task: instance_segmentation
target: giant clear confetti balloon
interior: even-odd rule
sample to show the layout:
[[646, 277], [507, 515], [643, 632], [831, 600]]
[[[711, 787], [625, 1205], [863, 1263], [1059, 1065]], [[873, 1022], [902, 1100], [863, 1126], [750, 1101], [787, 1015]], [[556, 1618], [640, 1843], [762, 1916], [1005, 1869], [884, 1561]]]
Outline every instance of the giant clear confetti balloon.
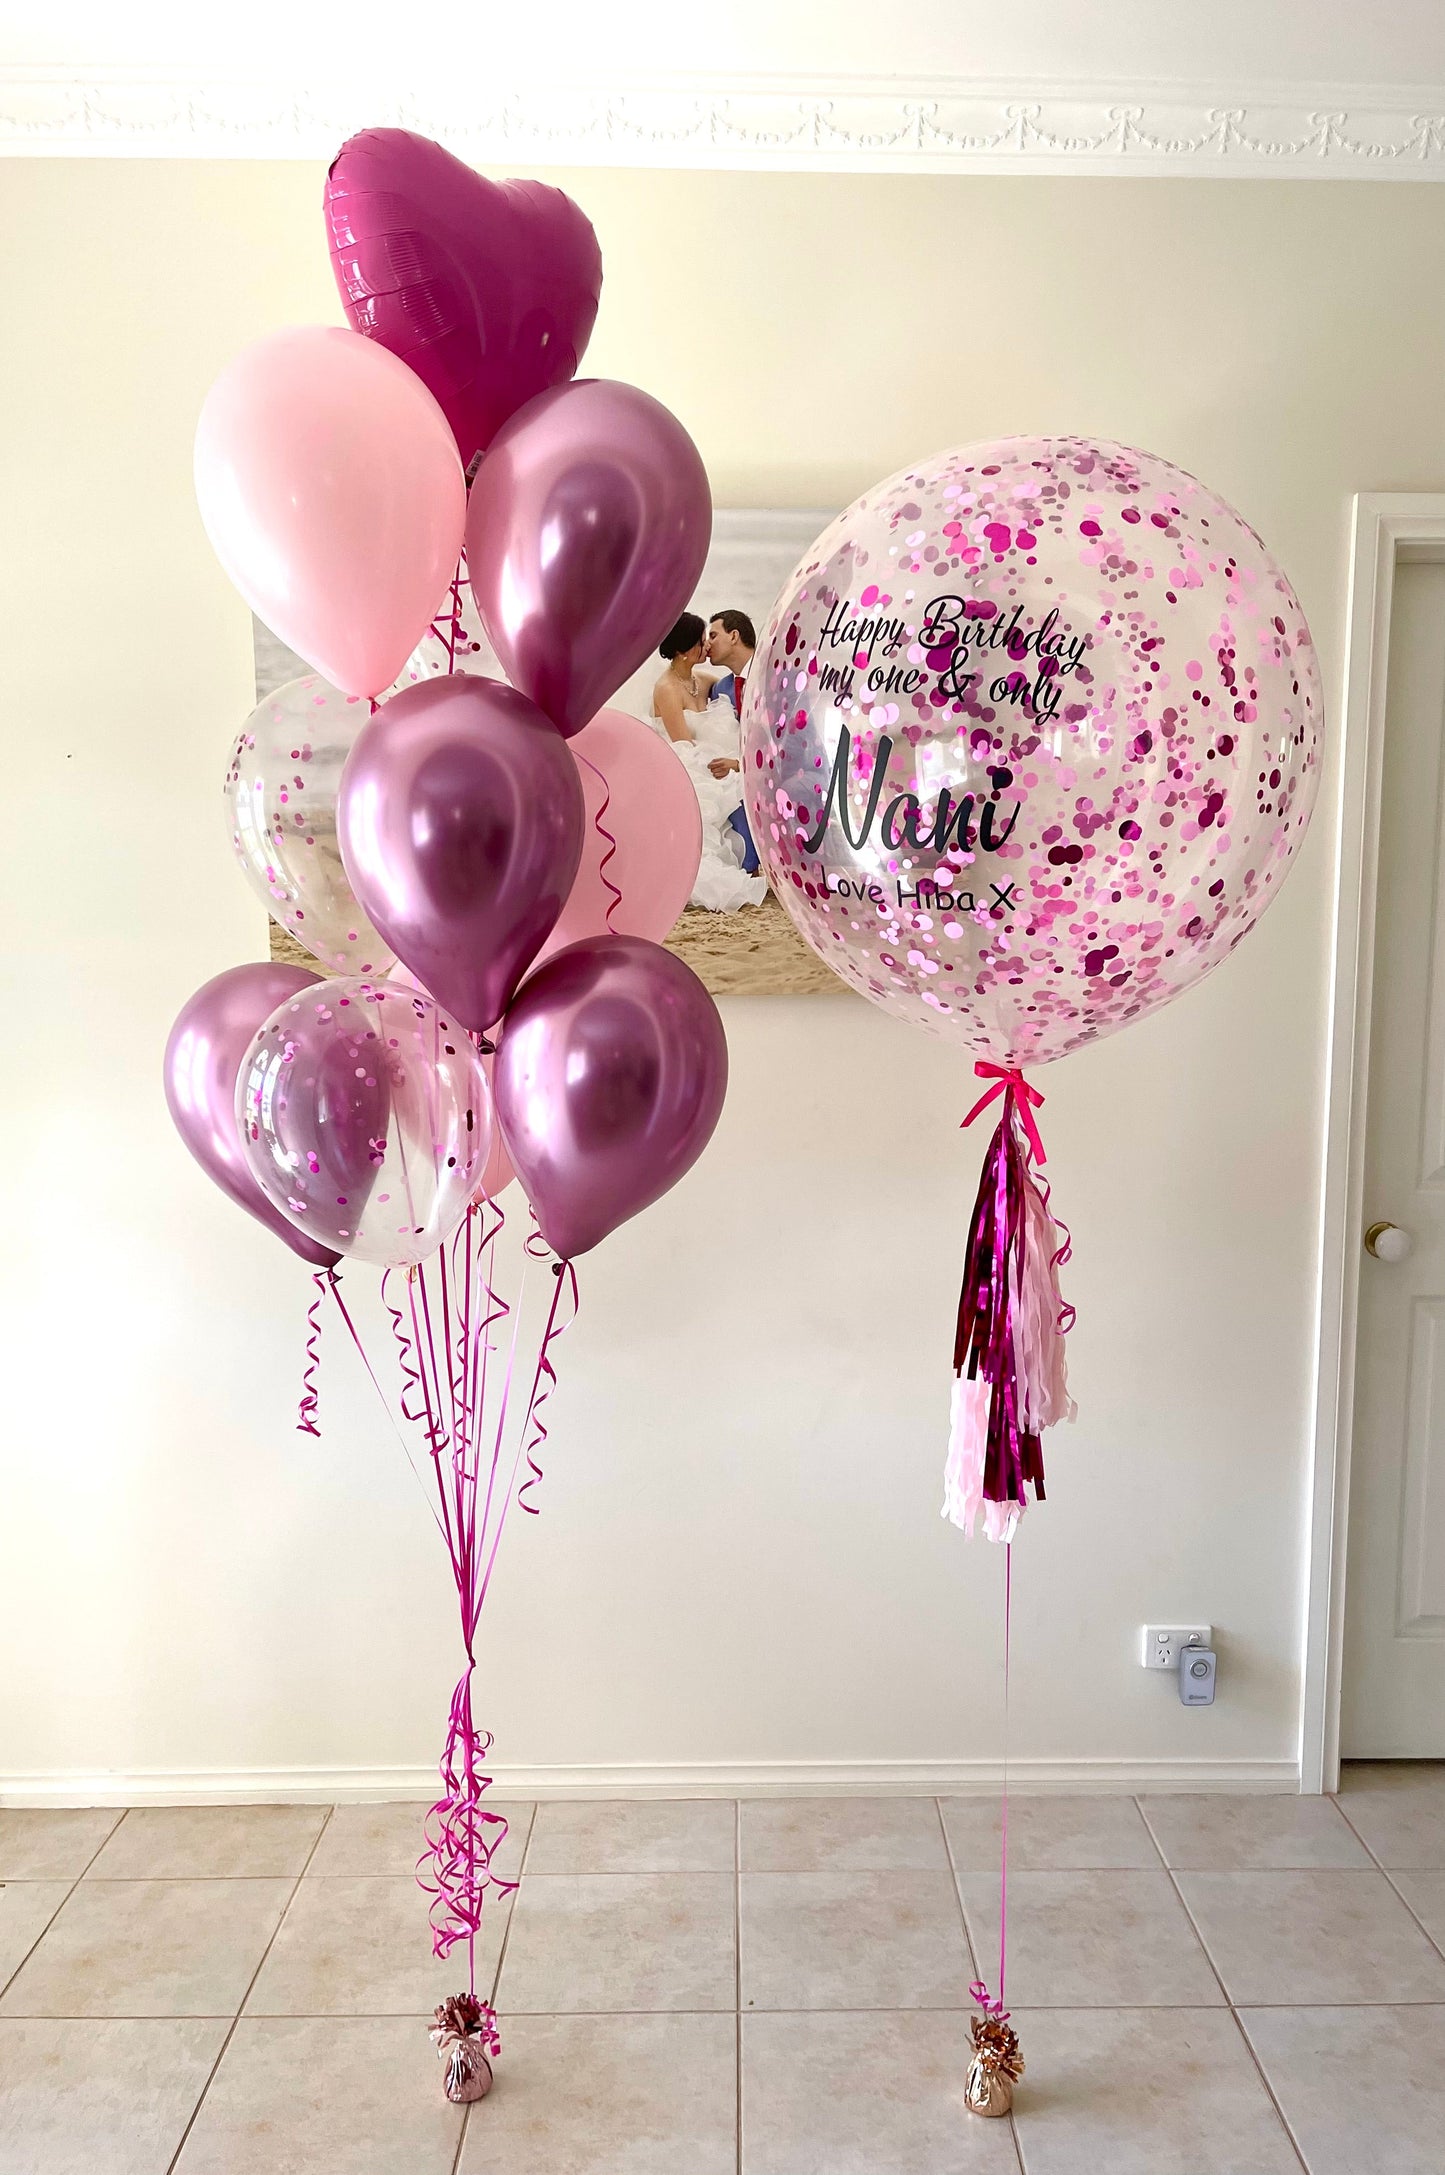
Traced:
[[1056, 1058], [1155, 1010], [1226, 958], [1272, 898], [1304, 834], [1318, 784], [1321, 696], [1314, 649], [1296, 595], [1257, 535], [1229, 506], [1169, 462], [1112, 444], [1065, 438], [1022, 438], [954, 450], [889, 479], [848, 508], [816, 542], [776, 606], [749, 678], [744, 724], [750, 824], [772, 886], [807, 941], [844, 979], [886, 1010], [951, 1036], [977, 1056], [1019, 1065]]
[[311, 673], [282, 686], [259, 703], [238, 734], [224, 784], [226, 812], [233, 848], [245, 874], [276, 920], [313, 956], [342, 973], [381, 976], [393, 957], [357, 903], [343, 868], [337, 829], [337, 799], [343, 765], [372, 710], [368, 700], [343, 693]]

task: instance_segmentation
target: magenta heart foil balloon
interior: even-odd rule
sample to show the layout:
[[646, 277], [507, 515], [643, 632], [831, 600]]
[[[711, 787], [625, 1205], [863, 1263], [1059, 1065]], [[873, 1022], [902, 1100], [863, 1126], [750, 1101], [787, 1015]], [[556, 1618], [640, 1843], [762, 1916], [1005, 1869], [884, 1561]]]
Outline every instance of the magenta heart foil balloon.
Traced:
[[324, 207], [335, 277], [352, 329], [378, 340], [415, 371], [440, 404], [456, 436], [463, 463], [469, 465], [517, 408], [576, 374], [596, 318], [602, 275], [600, 251], [593, 228], [575, 202], [560, 190], [529, 180], [489, 181], [430, 139], [399, 129], [372, 129], [351, 138], [334, 159], [325, 184]]
[[698, 977], [677, 956], [642, 938], [609, 935], [582, 940], [554, 956], [527, 981], [506, 1016], [492, 1079], [496, 1111], [510, 1156], [533, 1204], [542, 1234], [561, 1259], [574, 1259], [663, 1195], [690, 1169], [708, 1143], [723, 1107], [728, 1071], [726, 1040], [718, 1010]]
[[569, 737], [586, 725], [655, 649], [693, 596], [707, 555], [712, 515], [708, 477], [694, 442], [668, 409], [631, 385], [586, 379], [542, 395], [514, 417], [497, 438], [474, 480], [469, 497], [466, 545], [473, 600], [505, 672]]
[[462, 1026], [485, 1032], [500, 1018], [518, 983], [546, 940], [574, 884], [582, 849], [586, 813], [576, 765], [564, 741], [534, 704], [510, 686], [475, 675], [455, 674], [408, 687], [383, 705], [358, 735], [341, 779], [338, 826], [344, 865], [356, 898], [397, 957]]

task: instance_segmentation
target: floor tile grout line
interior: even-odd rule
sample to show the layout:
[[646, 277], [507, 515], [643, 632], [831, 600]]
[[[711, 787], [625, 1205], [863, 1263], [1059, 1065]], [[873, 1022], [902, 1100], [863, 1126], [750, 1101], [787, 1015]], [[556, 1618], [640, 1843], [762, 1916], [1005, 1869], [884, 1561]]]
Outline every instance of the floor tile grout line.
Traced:
[[325, 1815], [285, 1903], [225, 2032], [220, 2046], [173, 2153], [167, 2163], [166, 2175], [173, 2175], [234, 2035], [246, 2005], [298, 1892], [307, 1870], [330, 1824], [335, 1811], [335, 1805], [326, 1807]]
[[490, 2001], [495, 2010], [499, 1999], [503, 1967], [524, 1878], [535, 1832], [537, 1808], [534, 1803], [528, 1824], [518, 1868], [517, 1883], [503, 1932], [490, 1990]]
[[[14, 1969], [0, 1983], [0, 1999], [6, 1993], [29, 1961], [99, 1855], [123, 1821], [127, 1808], [122, 1808], [118, 1816], [79, 1871], [70, 1882], [53, 1911], [49, 1913], [35, 1939], [26, 1949]], [[16, 1884], [0, 1881], [0, 1888]]]
[[1394, 1871], [1408, 1871], [1417, 1869], [1386, 1867], [1347, 1814], [1337, 1794], [1334, 1799], [1337, 1810], [1368, 1855], [1374, 1868], [1382, 1874], [1391, 1889], [1437, 1955], [1445, 1962], [1445, 1946], [1433, 1936], [1400, 1888], [1393, 1876]]
[[[1120, 2002], [1101, 2004], [1034, 2002], [1013, 2012], [1017, 2015], [1047, 2014], [1097, 2016], [1123, 2011], [1156, 2015], [1183, 2014], [1220, 2015], [1229, 2004], [1210, 2004], [1197, 2001], [1172, 2003]], [[230, 2012], [107, 2014], [91, 2015], [0, 2016], [0, 2029], [9, 2024], [68, 2024], [233, 2022]], [[1360, 2010], [1417, 2009], [1439, 2010], [1445, 2017], [1445, 2000], [1423, 1997], [1338, 2002], [1247, 2002], [1235, 2013], [1248, 2014], [1257, 2011], [1344, 2013]], [[975, 2004], [911, 2006], [895, 2003], [882, 2007], [757, 2008], [744, 2013], [759, 2018], [785, 2016], [968, 2015], [974, 2012]], [[402, 2010], [254, 2012], [247, 2020], [270, 2022], [426, 2022], [423, 2010]], [[726, 2017], [733, 2013], [730, 2008], [684, 2009], [550, 2010], [515, 2010], [513, 2015], [531, 2020], [553, 2017], [598, 2020], [608, 2017]]]
[[1172, 1878], [1173, 1870], [1159, 1837], [1153, 1827], [1140, 1795], [1134, 1794], [1131, 1799], [1153, 1847], [1162, 1869]]
[[1166, 1866], [1166, 1875], [1187, 1918], [1223, 1997], [1226, 2008], [1276, 2116], [1305, 2175], [1311, 2175], [1305, 2156], [1236, 2008], [1234, 2001], [1195, 1916], [1184, 1895], [1174, 1869]]
[[[942, 1797], [936, 1795], [933, 1800], [954, 1889], [965, 1946], [974, 1980], [979, 1978], [977, 1959], [963, 1898], [960, 1876], [956, 1865], [948, 1832]], [[1012, 2107], [1007, 2115], [1020, 2175], [1028, 2175], [1023, 2148]], [[969, 2012], [952, 2012], [976, 2014], [971, 2002]]]
[[958, 1909], [970, 1970], [975, 1981], [981, 1975], [963, 1896], [960, 1873], [955, 1862], [940, 1798], [935, 1798], [934, 1803], [939, 1822]]
[[1247, 2024], [1237, 2008], [1231, 2003], [1229, 2012], [1262, 2084], [1305, 2174], [1312, 2175], [1303, 2146], [1286, 2114], [1248, 2030]]

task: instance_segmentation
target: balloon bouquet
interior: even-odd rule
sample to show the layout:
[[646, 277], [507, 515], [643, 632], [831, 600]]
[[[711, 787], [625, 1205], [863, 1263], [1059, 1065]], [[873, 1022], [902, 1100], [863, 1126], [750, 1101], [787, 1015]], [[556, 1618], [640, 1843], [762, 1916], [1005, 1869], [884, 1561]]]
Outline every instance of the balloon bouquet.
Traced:
[[[660, 944], [691, 894], [701, 850], [697, 804], [685, 772], [645, 723], [602, 707], [664, 635], [694, 591], [711, 535], [709, 484], [693, 441], [662, 405], [625, 383], [574, 380], [597, 310], [602, 267], [593, 228], [566, 194], [526, 182], [489, 183], [424, 138], [377, 129], [342, 147], [324, 191], [333, 263], [351, 329], [307, 326], [262, 338], [225, 370], [205, 402], [196, 437], [197, 496], [212, 544], [248, 604], [314, 669], [261, 703], [239, 733], [225, 786], [236, 856], [273, 914], [331, 974], [249, 963], [214, 977], [183, 1008], [165, 1052], [166, 1096], [182, 1136], [213, 1179], [316, 1270], [299, 1425], [316, 1433], [320, 1307], [332, 1295], [379, 1389], [336, 1275], [342, 1258], [378, 1264], [400, 1372], [399, 1419], [417, 1432], [458, 1594], [467, 1665], [456, 1688], [422, 1868], [438, 1956], [467, 1943], [469, 1987], [436, 2012], [449, 2097], [473, 2100], [490, 2086], [496, 2021], [475, 1987], [475, 1942], [487, 1900], [513, 1887], [490, 1868], [507, 1823], [485, 1807], [487, 1736], [471, 1712], [477, 1628], [509, 1507], [536, 1487], [555, 1340], [576, 1311], [575, 1259], [678, 1182], [705, 1147], [720, 1114], [728, 1070], [722, 1022], [698, 978]], [[517, 1174], [532, 1205], [523, 1263], [552, 1255], [552, 1292], [524, 1400], [513, 1396], [522, 1308], [499, 1291], [500, 1194]], [[457, 670], [462, 596], [467, 587], [506, 680]], [[426, 636], [446, 644], [446, 673], [396, 682]], [[507, 1451], [509, 1407], [523, 1416]]]
[[[1051, 1204], [1036, 1113], [1043, 1098], [1023, 1068], [1062, 1057], [1172, 1001], [1230, 954], [1272, 899], [1305, 833], [1318, 783], [1321, 697], [1314, 650], [1296, 595], [1259, 538], [1230, 507], [1170, 463], [1119, 445], [1074, 438], [1019, 438], [950, 451], [886, 480], [845, 511], [811, 548], [775, 607], [748, 684], [743, 723], [750, 826], [772, 886], [807, 942], [847, 982], [885, 1010], [945, 1036], [973, 1056], [984, 1089], [963, 1122], [1000, 1103], [969, 1231], [957, 1327], [944, 1515], [1009, 1544], [1029, 1495], [1044, 1497], [1043, 1431], [1072, 1414], [1062, 1342], [1073, 1318], [1058, 1285], [1071, 1243]], [[1002, 1941], [997, 1999], [980, 1983], [969, 2106], [1000, 2114], [1020, 2064], [1004, 2010]]]

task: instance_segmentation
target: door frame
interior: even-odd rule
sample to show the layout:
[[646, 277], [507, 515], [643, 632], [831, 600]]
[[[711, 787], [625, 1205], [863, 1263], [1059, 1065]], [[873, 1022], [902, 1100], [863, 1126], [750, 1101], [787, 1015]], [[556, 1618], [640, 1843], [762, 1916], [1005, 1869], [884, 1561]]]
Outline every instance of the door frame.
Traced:
[[1336, 834], [1337, 842], [1319, 1241], [1320, 1275], [1299, 1749], [1301, 1792], [1333, 1791], [1338, 1785], [1346, 1569], [1378, 868], [1389, 649], [1396, 566], [1403, 562], [1445, 562], [1445, 493], [1364, 493], [1353, 504]]

